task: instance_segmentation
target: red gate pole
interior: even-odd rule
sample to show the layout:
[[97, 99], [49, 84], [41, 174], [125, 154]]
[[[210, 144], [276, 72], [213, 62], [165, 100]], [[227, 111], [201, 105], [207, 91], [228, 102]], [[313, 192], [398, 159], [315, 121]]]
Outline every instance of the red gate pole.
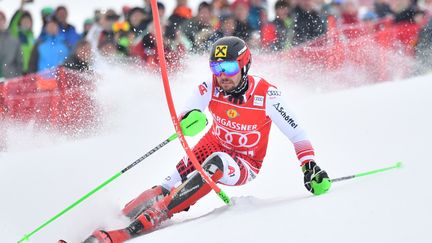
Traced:
[[167, 69], [164, 50], [163, 45], [163, 41], [160, 23], [159, 14], [157, 6], [157, 0], [151, 0], [151, 5], [154, 24], [159, 61], [164, 87], [166, 98], [170, 113], [172, 122], [173, 122], [175, 130], [182, 145], [187, 154], [195, 168], [201, 175], [202, 177], [226, 204], [230, 205], [230, 199], [216, 184], [204, 171], [202, 167], [197, 160], [196, 157], [190, 148], [185, 138], [182, 133], [173, 102], [168, 78]]

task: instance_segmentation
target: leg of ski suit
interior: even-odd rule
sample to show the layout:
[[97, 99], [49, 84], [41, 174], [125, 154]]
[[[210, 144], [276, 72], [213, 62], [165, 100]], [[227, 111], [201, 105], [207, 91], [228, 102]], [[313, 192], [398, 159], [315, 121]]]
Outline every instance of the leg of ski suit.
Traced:
[[[128, 227], [124, 229], [105, 232], [103, 231], [95, 231], [92, 237], [100, 240], [87, 242], [97, 242], [118, 243], [146, 233], [152, 230], [174, 214], [185, 210], [211, 191], [210, 186], [202, 179], [201, 175], [197, 172], [188, 158], [185, 158], [178, 163], [176, 171], [168, 179], [164, 181], [163, 186], [172, 189], [171, 193], [160, 200], [156, 200], [154, 204], [139, 215]], [[218, 143], [207, 134], [200, 141], [195, 147], [193, 151], [197, 158], [199, 163], [201, 163], [205, 172], [210, 176], [212, 180], [223, 184], [232, 186], [244, 184], [255, 178], [261, 166], [261, 161], [256, 161], [247, 156], [225, 148]], [[175, 183], [182, 182], [180, 186], [172, 188]], [[127, 205], [129, 205], [146, 193], [145, 192], [139, 197]]]
[[[197, 171], [193, 171], [190, 175], [180, 186], [176, 188], [168, 195], [138, 216], [136, 220], [129, 225], [126, 229], [127, 233], [132, 237], [136, 237], [152, 230], [162, 222], [171, 217], [176, 213], [183, 211], [187, 209], [201, 198], [210, 192], [211, 188]], [[202, 165], [205, 172], [210, 176], [213, 181], [219, 181], [224, 175], [224, 164], [223, 157], [229, 156], [223, 153], [215, 153], [210, 156], [207, 159]]]
[[[193, 151], [199, 163], [203, 164], [205, 160], [215, 152], [222, 152], [227, 154], [220, 157], [223, 158], [225, 175], [219, 180], [219, 183], [231, 186], [244, 184], [253, 179], [259, 171], [262, 162], [254, 160], [243, 154], [236, 153], [235, 151], [229, 150], [219, 144], [210, 133], [207, 133], [194, 148]], [[195, 169], [189, 158], [186, 155], [177, 165], [175, 170], [168, 176], [164, 179], [160, 186], [155, 186], [143, 192], [136, 198], [130, 201], [122, 210], [123, 214], [133, 220], [140, 214], [151, 206], [156, 202], [159, 201], [169, 193], [173, 188], [178, 187], [180, 183], [185, 182], [190, 175]]]

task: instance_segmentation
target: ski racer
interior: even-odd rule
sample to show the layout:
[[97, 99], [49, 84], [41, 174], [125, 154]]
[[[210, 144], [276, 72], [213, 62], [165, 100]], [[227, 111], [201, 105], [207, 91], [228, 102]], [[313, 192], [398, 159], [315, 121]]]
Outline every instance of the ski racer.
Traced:
[[[198, 133], [201, 128], [194, 127], [195, 121], [207, 123], [206, 117], [202, 112], [208, 107], [213, 119], [213, 123], [210, 129], [193, 148], [193, 152], [205, 171], [213, 181], [224, 185], [233, 186], [243, 185], [254, 179], [258, 174], [266, 154], [270, 129], [272, 121], [293, 144], [304, 175], [304, 185], [308, 191], [316, 195], [324, 194], [332, 185], [327, 173], [318, 166], [315, 161], [314, 150], [301, 124], [282, 99], [282, 92], [262, 78], [248, 74], [251, 63], [251, 53], [244, 41], [236, 37], [222, 37], [213, 44], [210, 55], [210, 67], [213, 74], [210, 81], [201, 83], [194, 91], [182, 114], [180, 124], [185, 135]], [[111, 231], [97, 230], [83, 242], [87, 243], [119, 243], [152, 231], [164, 221], [170, 218], [176, 213], [187, 210], [201, 198], [210, 192], [211, 188], [196, 170], [187, 156], [177, 164], [175, 170], [163, 180], [161, 184], [145, 191], [126, 205], [122, 212], [133, 221], [127, 228]]]

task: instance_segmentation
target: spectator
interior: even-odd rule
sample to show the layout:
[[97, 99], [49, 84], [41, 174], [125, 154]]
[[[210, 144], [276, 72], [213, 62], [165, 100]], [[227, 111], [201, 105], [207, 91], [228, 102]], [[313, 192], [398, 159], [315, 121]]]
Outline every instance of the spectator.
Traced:
[[80, 40], [77, 44], [73, 52], [66, 60], [63, 64], [62, 66], [63, 66], [69, 69], [81, 72], [89, 71], [90, 69], [91, 57], [91, 46], [89, 42], [85, 40]]
[[[215, 16], [220, 16], [218, 17], [231, 13], [230, 6], [230, 2], [229, 4], [228, 0], [212, 0], [211, 3], [213, 14]], [[214, 22], [213, 24], [215, 24]]]
[[18, 76], [22, 74], [22, 58], [20, 44], [19, 40], [13, 37], [6, 28], [6, 17], [4, 13], [0, 10], [0, 78], [10, 78]]
[[40, 39], [44, 39], [46, 34], [45, 29], [46, 21], [47, 23], [46, 18], [54, 14], [54, 10], [53, 8], [48, 6], [49, 7], [46, 7], [42, 8], [41, 12], [42, 24], [42, 28], [39, 35], [38, 40]]
[[134, 38], [136, 38], [140, 35], [143, 34], [146, 29], [145, 18], [144, 9], [142, 8], [137, 7], [130, 9], [127, 15], [127, 21], [129, 22], [130, 26], [130, 32], [134, 34]]
[[374, 5], [374, 9], [376, 14], [379, 19], [391, 16], [393, 15], [393, 12], [388, 3], [388, 0], [375, 0]]
[[55, 12], [55, 16], [58, 22], [59, 26], [59, 31], [61, 35], [63, 35], [69, 49], [72, 50], [75, 46], [78, 41], [81, 37], [80, 36], [76, 31], [74, 26], [73, 26], [67, 22], [68, 13], [66, 7], [62, 6], [58, 6]]
[[32, 49], [34, 44], [35, 40], [32, 28], [33, 24], [32, 16], [28, 11], [24, 11], [22, 7], [16, 11], [12, 18], [10, 22], [9, 29], [10, 34], [19, 40], [22, 53], [23, 73], [28, 73], [28, 67]]
[[[131, 55], [138, 57], [142, 60], [147, 67], [156, 68], [159, 64], [159, 59], [157, 53], [156, 39], [154, 30], [153, 25], [149, 25], [148, 29], [148, 33], [135, 45], [131, 49]], [[167, 33], [168, 28], [163, 19], [163, 16], [161, 16], [162, 34], [164, 37], [164, 47], [165, 57], [167, 61], [168, 68], [172, 70], [181, 67], [179, 60], [184, 54], [185, 48], [178, 39], [179, 37], [176, 33], [173, 38], [172, 33]], [[168, 35], [170, 35], [168, 39]]]
[[272, 21], [276, 29], [276, 39], [272, 47], [273, 50], [283, 50], [290, 46], [293, 36], [293, 21], [290, 15], [290, 11], [291, 11], [289, 2], [285, 0], [278, 0], [275, 4], [275, 19]]
[[91, 27], [88, 31], [85, 38], [90, 44], [94, 53], [99, 49], [100, 44], [106, 40], [109, 37], [114, 40], [114, 35], [112, 32], [112, 26], [116, 20], [117, 22], [118, 16], [114, 10], [109, 9], [104, 13], [99, 10], [94, 10], [94, 22]]
[[242, 39], [247, 42], [248, 42], [251, 36], [252, 31], [252, 27], [250, 25], [248, 21], [249, 10], [249, 6], [247, 0], [237, 0], [231, 5], [232, 9], [236, 23], [235, 27], [234, 36], [236, 36]]
[[86, 38], [86, 37], [88, 33], [92, 27], [94, 23], [94, 22], [93, 18], [89, 18], [85, 19], [85, 20], [83, 24], [83, 32], [81, 36], [81, 38]]
[[266, 14], [265, 1], [263, 0], [249, 0], [250, 7], [249, 8], [248, 20], [249, 26], [250, 26], [252, 31], [257, 31], [261, 30], [262, 24], [265, 20], [263, 18], [268, 15]]
[[234, 16], [231, 14], [226, 14], [220, 17], [220, 26], [209, 39], [210, 45], [217, 41], [219, 39], [226, 36], [233, 36], [236, 28], [236, 22]]
[[324, 22], [321, 17], [319, 12], [317, 11], [313, 0], [302, 0], [297, 2], [297, 4], [293, 11], [294, 30], [293, 41], [293, 45], [298, 45], [315, 38], [319, 36], [324, 33]]
[[415, 5], [413, 4], [411, 0], [397, 0], [399, 1], [391, 2], [390, 6], [392, 10], [394, 13], [394, 23], [415, 23], [415, 17], [417, 13], [417, 9]]
[[119, 53], [125, 56], [129, 56], [129, 44], [133, 42], [135, 35], [131, 30], [131, 28], [129, 22], [125, 21], [118, 21], [113, 24], [112, 28], [114, 35], [114, 42], [116, 43], [117, 49]]
[[[145, 28], [145, 30], [150, 23], [151, 23], [153, 18], [152, 18], [151, 1], [152, 0], [143, 0], [144, 4], [143, 11], [144, 9], [144, 18], [143, 23]], [[164, 5], [158, 1], [158, 9], [160, 12], [159, 4], [160, 4]]]
[[53, 68], [63, 63], [67, 57], [70, 51], [64, 39], [64, 36], [59, 33], [59, 26], [57, 21], [53, 15], [46, 18], [46, 23], [44, 31], [47, 33], [44, 38], [37, 41], [32, 51], [29, 66], [29, 72], [39, 72], [48, 69]]
[[[144, 4], [144, 7], [140, 9], [142, 9], [144, 14], [144, 18], [142, 22], [142, 26], [143, 30], [144, 30], [146, 30], [148, 26], [152, 23], [153, 19], [152, 14], [151, 4], [151, 0], [143, 0]], [[166, 12], [165, 11], [165, 5], [162, 3], [158, 1], [157, 4], [159, 13], [162, 11]], [[143, 33], [143, 34], [147, 34], [147, 32], [145, 31]]]
[[192, 51], [197, 52], [203, 51], [207, 50], [209, 46], [207, 44], [210, 37], [214, 31], [213, 27], [211, 23], [212, 17], [212, 12], [211, 5], [206, 2], [201, 2], [198, 7], [198, 11], [197, 16], [185, 22], [182, 27], [182, 31], [192, 46]]
[[[130, 53], [131, 56], [137, 57], [145, 63], [149, 63], [153, 62], [156, 57], [156, 48], [155, 39], [153, 31], [154, 28], [152, 24], [152, 19], [147, 22], [147, 26], [145, 34], [139, 37], [139, 41], [131, 46]], [[165, 23], [165, 5], [159, 2], [157, 2], [158, 11], [160, 20], [162, 25], [162, 30], [164, 33], [166, 28]], [[148, 5], [143, 9], [147, 9], [147, 14], [150, 8], [150, 0], [145, 0], [145, 4]], [[151, 15], [151, 10], [150, 13]]]
[[172, 39], [176, 37], [173, 36], [180, 30], [180, 26], [185, 22], [193, 17], [192, 15], [192, 11], [187, 5], [187, 0], [177, 0], [177, 4], [172, 14], [168, 19], [169, 23], [167, 27], [167, 37]]
[[[115, 40], [115, 34], [113, 30], [113, 25], [118, 21], [120, 17], [114, 10], [110, 9], [105, 12], [100, 19], [99, 25], [94, 27], [94, 28], [98, 30], [94, 31], [99, 33], [94, 35], [97, 41], [97, 49], [101, 49], [100, 48], [101, 43], [107, 43], [112, 42], [116, 43]], [[91, 42], [95, 40], [89, 40], [91, 38], [86, 38]], [[94, 47], [94, 44], [92, 44], [92, 47]]]
[[[153, 23], [152, 25], [153, 20], [150, 3], [150, 0], [144, 0], [144, 5], [145, 5], [143, 9], [144, 16], [143, 20], [142, 20], [139, 28], [143, 29], [142, 33], [135, 38], [134, 42], [139, 41], [143, 38], [142, 37], [149, 33], [148, 29], [152, 29], [153, 27]], [[163, 21], [164, 21], [165, 11], [165, 5], [162, 3], [158, 1], [157, 4], [159, 14], [159, 18]]]

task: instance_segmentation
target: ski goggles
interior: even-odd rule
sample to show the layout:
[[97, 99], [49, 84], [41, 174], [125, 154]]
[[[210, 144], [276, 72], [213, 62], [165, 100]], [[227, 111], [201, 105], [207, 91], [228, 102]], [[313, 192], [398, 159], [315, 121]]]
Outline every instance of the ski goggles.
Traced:
[[240, 68], [238, 62], [236, 61], [225, 61], [221, 62], [213, 61], [211, 63], [210, 61], [210, 66], [211, 70], [214, 75], [219, 76], [223, 73], [228, 76], [233, 76], [240, 72]]

